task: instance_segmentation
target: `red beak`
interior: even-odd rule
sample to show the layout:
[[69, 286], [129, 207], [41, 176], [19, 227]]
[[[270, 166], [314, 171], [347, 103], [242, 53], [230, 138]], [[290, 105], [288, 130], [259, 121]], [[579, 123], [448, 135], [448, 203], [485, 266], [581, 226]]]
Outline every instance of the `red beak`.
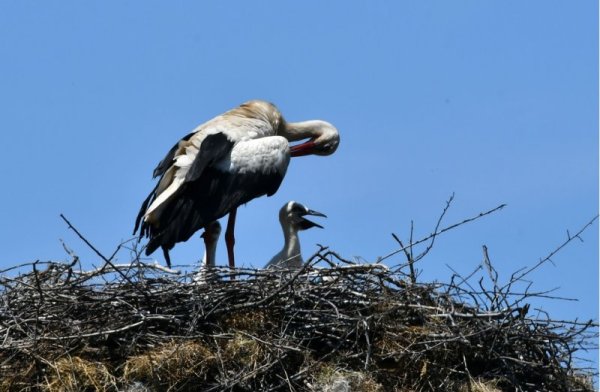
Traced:
[[291, 156], [294, 157], [303, 156], [312, 154], [312, 152], [316, 144], [312, 141], [307, 141], [307, 142], [297, 145], [291, 146], [290, 148]]

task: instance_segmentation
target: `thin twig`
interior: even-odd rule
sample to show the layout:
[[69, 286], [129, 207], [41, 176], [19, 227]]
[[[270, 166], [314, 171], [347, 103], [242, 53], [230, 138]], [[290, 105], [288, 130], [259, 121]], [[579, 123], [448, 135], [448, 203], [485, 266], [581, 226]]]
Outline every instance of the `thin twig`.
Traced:
[[[110, 266], [119, 274], [129, 283], [134, 287], [138, 288], [120, 269], [116, 268], [114, 264], [108, 259], [89, 242], [71, 223], [61, 212], [60, 216], [65, 222], [68, 226], [68, 228], [74, 231], [79, 238], [103, 260], [106, 264]], [[139, 290], [142, 294], [148, 298], [145, 291]]]
[[[490, 210], [480, 213], [476, 216], [469, 218], [463, 220], [463, 221], [453, 224], [431, 234], [424, 238], [412, 243], [410, 246], [414, 246], [429, 240], [434, 237], [460, 226], [478, 219], [493, 213], [504, 208], [507, 204], [502, 204]], [[393, 256], [402, 251], [404, 252], [405, 246], [382, 257], [378, 258], [378, 262], [385, 260]]]

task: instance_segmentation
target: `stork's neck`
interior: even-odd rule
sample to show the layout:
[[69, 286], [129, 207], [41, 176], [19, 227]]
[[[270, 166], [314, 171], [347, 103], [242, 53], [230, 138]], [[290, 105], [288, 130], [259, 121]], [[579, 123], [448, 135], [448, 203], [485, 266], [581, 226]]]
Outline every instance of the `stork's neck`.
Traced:
[[300, 248], [300, 244], [297, 229], [291, 225], [282, 224], [283, 231], [284, 235], [284, 239], [285, 241], [283, 250], [289, 257], [299, 255], [301, 251]]
[[286, 123], [282, 130], [280, 131], [281, 135], [285, 137], [290, 141], [296, 141], [308, 138], [317, 137], [322, 134], [323, 121], [317, 120], [309, 120], [309, 121]]
[[291, 225], [282, 221], [281, 223], [284, 236], [284, 245], [282, 250], [271, 260], [270, 265], [277, 265], [280, 267], [288, 268], [299, 267], [302, 265], [302, 261], [300, 245], [298, 234], [298, 230]]

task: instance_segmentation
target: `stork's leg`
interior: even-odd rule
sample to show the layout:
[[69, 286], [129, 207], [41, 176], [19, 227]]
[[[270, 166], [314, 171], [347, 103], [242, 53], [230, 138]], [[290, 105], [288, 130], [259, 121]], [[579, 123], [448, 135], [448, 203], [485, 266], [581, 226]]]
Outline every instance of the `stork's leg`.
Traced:
[[227, 226], [225, 235], [225, 239], [227, 248], [229, 263], [229, 268], [235, 268], [234, 249], [235, 240], [234, 233], [235, 223], [237, 208], [233, 208], [229, 213]]

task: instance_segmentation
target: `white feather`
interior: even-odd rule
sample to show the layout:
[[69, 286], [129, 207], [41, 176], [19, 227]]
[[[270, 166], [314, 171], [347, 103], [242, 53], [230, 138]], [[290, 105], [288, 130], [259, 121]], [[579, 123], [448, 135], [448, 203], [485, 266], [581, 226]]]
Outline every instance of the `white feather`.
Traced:
[[176, 174], [175, 178], [173, 180], [169, 186], [159, 195], [155, 199], [148, 208], [144, 216], [144, 220], [148, 221], [148, 216], [154, 211], [165, 201], [173, 195], [184, 182], [185, 176], [181, 177]]
[[[219, 133], [223, 133], [231, 141], [235, 143], [231, 153], [215, 165], [219, 170], [239, 173], [250, 172], [269, 174], [276, 171], [284, 175], [290, 158], [288, 141], [282, 136], [273, 136], [275, 132], [273, 125], [260, 116], [256, 117], [248, 117], [228, 113], [218, 116], [195, 128], [192, 137], [184, 142], [163, 178], [157, 190], [157, 196], [147, 209], [144, 216], [145, 221], [152, 221], [151, 213], [160, 214], [160, 206], [174, 196], [184, 182], [188, 172], [201, 149], [201, 145], [207, 136]], [[256, 105], [271, 108], [270, 104], [256, 102]]]
[[273, 136], [239, 142], [233, 147], [230, 156], [217, 163], [216, 167], [221, 171], [225, 171], [239, 173], [253, 173], [270, 174], [277, 172], [283, 175], [286, 171], [289, 163], [290, 157], [289, 145], [286, 139], [280, 136]]
[[187, 154], [183, 154], [185, 155], [180, 155], [175, 158], [175, 165], [179, 167], [187, 167], [191, 166], [194, 160], [194, 158]]

